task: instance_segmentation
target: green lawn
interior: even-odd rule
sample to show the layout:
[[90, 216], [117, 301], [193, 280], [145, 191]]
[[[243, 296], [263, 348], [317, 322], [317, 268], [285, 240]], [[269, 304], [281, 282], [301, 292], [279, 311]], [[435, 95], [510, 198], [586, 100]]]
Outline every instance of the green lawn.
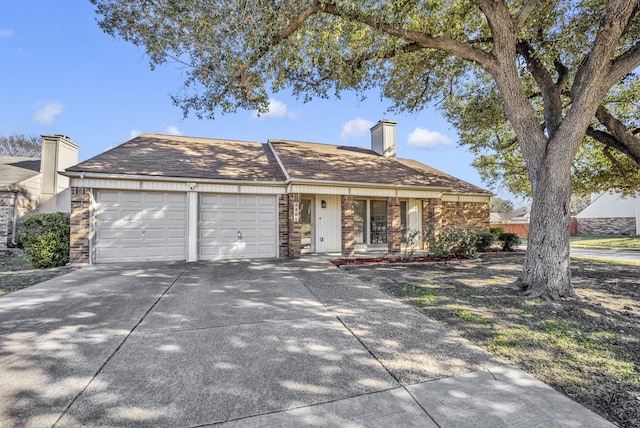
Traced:
[[607, 236], [586, 236], [576, 235], [570, 237], [571, 246], [577, 248], [590, 248], [613, 249], [633, 249], [640, 250], [640, 237]]

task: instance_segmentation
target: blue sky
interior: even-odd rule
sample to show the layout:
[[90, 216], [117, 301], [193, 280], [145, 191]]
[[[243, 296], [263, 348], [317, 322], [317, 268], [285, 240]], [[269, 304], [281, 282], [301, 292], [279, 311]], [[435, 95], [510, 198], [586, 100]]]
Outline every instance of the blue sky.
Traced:
[[[466, 149], [457, 146], [457, 132], [432, 108], [417, 114], [392, 114], [387, 111], [389, 104], [379, 99], [379, 92], [373, 92], [366, 101], [360, 102], [354, 95], [345, 93], [340, 100], [317, 100], [307, 103], [295, 99], [285, 92], [273, 94], [270, 112], [258, 118], [253, 111], [240, 111], [232, 115], [217, 115], [215, 120], [199, 120], [195, 116], [183, 119], [182, 111], [171, 103], [170, 96], [182, 87], [183, 75], [179, 66], [170, 64], [151, 71], [143, 49], [107, 35], [98, 27], [93, 5], [87, 0], [56, 1], [46, 0], [5, 1], [0, 10], [0, 55], [3, 59], [2, 78], [0, 82], [0, 135], [18, 134], [65, 134], [80, 147], [80, 161], [88, 159], [141, 133], [159, 133], [265, 142], [270, 138], [370, 147], [369, 127], [383, 117], [397, 122], [398, 157], [412, 158], [474, 184], [487, 188], [471, 165], [473, 157]], [[508, 194], [500, 192], [499, 197], [512, 198]]]

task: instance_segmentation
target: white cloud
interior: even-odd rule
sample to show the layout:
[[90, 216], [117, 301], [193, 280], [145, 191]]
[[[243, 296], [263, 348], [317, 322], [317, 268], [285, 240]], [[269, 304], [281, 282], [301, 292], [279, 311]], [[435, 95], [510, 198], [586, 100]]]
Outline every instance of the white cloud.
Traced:
[[257, 111], [253, 112], [252, 116], [254, 119], [277, 118], [288, 117], [286, 118], [293, 119], [295, 114], [289, 112], [287, 104], [275, 99], [269, 99], [268, 111], [264, 113], [261, 113]]
[[130, 132], [130, 134], [129, 139], [133, 139], [141, 135], [142, 133], [142, 132], [136, 129], [132, 129]]
[[167, 126], [165, 130], [166, 133], [170, 135], [180, 136], [182, 133], [177, 127], [173, 126]]
[[358, 119], [351, 120], [347, 122], [343, 125], [342, 130], [340, 137], [343, 142], [351, 138], [359, 137], [367, 133], [374, 124], [373, 122], [360, 118], [356, 118]]
[[35, 105], [38, 107], [33, 116], [33, 120], [38, 123], [45, 124], [53, 124], [56, 116], [62, 113], [63, 109], [63, 105], [55, 101], [45, 102], [47, 103], [42, 102]]
[[11, 29], [0, 29], [0, 39], [5, 39], [10, 38], [13, 34], [13, 30]]
[[428, 129], [417, 127], [408, 136], [408, 144], [414, 147], [424, 149], [434, 149], [440, 146], [445, 146], [453, 144], [454, 142], [451, 138], [437, 131], [429, 131]]

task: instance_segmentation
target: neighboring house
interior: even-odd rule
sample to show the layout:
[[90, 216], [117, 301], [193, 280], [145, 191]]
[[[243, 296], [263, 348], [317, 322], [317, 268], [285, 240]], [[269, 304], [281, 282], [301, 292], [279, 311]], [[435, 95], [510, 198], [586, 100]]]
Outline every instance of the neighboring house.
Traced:
[[279, 140], [262, 143], [144, 134], [66, 170], [65, 175], [71, 178], [71, 261], [75, 263], [184, 260], [190, 261], [234, 258], [297, 257], [306, 252], [353, 254], [357, 251], [381, 250], [387, 252], [400, 252], [407, 231], [418, 231], [420, 236], [431, 225], [451, 225], [489, 231], [489, 192], [415, 161], [395, 158], [395, 123], [384, 119], [372, 128], [372, 149]]
[[60, 135], [42, 135], [42, 158], [8, 157], [4, 156], [0, 157], [0, 253], [4, 252], [8, 246], [13, 246], [17, 244], [17, 223], [20, 218], [34, 211], [46, 212], [59, 211], [70, 212], [69, 183], [68, 177], [62, 176], [58, 172], [78, 162], [78, 146], [71, 142], [67, 137]]
[[523, 207], [513, 211], [502, 213], [490, 212], [490, 223], [491, 227], [500, 228], [505, 232], [518, 234], [517, 235], [522, 238], [527, 238], [528, 234], [530, 217], [530, 209]]
[[640, 197], [624, 197], [619, 193], [612, 191], [608, 191], [598, 195], [593, 195], [591, 203], [577, 215], [579, 234], [592, 235], [640, 235]]
[[492, 224], [528, 224], [530, 219], [530, 211], [527, 207], [523, 207], [513, 211], [500, 213], [494, 212], [490, 212], [490, 220]]

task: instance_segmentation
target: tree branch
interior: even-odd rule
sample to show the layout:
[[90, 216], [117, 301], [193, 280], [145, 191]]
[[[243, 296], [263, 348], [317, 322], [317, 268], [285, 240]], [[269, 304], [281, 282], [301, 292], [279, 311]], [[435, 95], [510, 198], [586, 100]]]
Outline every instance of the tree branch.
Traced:
[[[585, 92], [602, 90], [600, 83], [611, 82], [612, 64], [610, 60], [621, 37], [627, 28], [631, 18], [635, 13], [639, 0], [610, 0], [605, 9], [603, 18], [591, 50], [580, 65], [575, 77], [572, 92], [574, 101], [578, 101]], [[606, 88], [612, 86], [607, 84]]]
[[544, 109], [545, 122], [547, 126], [548, 134], [549, 138], [553, 138], [556, 132], [562, 124], [562, 107], [561, 96], [562, 87], [557, 84], [563, 84], [567, 78], [567, 69], [558, 61], [554, 62], [559, 73], [558, 83], [554, 82], [552, 75], [547, 69], [539, 58], [531, 54], [531, 45], [526, 41], [519, 41], [516, 46], [517, 51], [525, 60], [529, 71], [535, 80], [539, 88], [545, 108]]
[[598, 140], [611, 147], [627, 155], [639, 165], [640, 165], [640, 139], [633, 133], [619, 120], [612, 115], [602, 104], [596, 111], [596, 117], [600, 123], [606, 127], [609, 132], [611, 137], [605, 142], [598, 139]]
[[608, 85], [611, 86], [620, 80], [620, 79], [640, 66], [640, 41], [621, 55], [614, 59], [611, 64], [611, 70], [608, 77]]
[[296, 30], [300, 28], [305, 21], [311, 16], [319, 12], [320, 6], [317, 2], [302, 9], [294, 19], [278, 34], [271, 38], [268, 44], [264, 45], [256, 54], [254, 59], [258, 60], [267, 53], [272, 46], [275, 46], [283, 41], [293, 34]]
[[611, 153], [611, 146], [605, 146], [602, 151], [602, 152], [612, 163], [619, 171], [621, 173], [623, 180], [627, 185], [631, 185], [630, 181], [629, 181], [627, 173], [623, 166]]
[[399, 27], [395, 25], [382, 21], [380, 21], [368, 15], [361, 15], [351, 11], [342, 9], [334, 3], [319, 1], [319, 12], [350, 19], [364, 24], [384, 34], [402, 39], [415, 44], [418, 48], [436, 49], [472, 62], [476, 63], [486, 70], [494, 67], [494, 58], [488, 53], [484, 51], [473, 47], [468, 44], [452, 39], [427, 34], [420, 32]]
[[[518, 30], [522, 28], [531, 14], [540, 3], [540, 0], [528, 0], [523, 6], [518, 14], [514, 20], [515, 25]], [[552, 3], [556, 1], [554, 0]]]

